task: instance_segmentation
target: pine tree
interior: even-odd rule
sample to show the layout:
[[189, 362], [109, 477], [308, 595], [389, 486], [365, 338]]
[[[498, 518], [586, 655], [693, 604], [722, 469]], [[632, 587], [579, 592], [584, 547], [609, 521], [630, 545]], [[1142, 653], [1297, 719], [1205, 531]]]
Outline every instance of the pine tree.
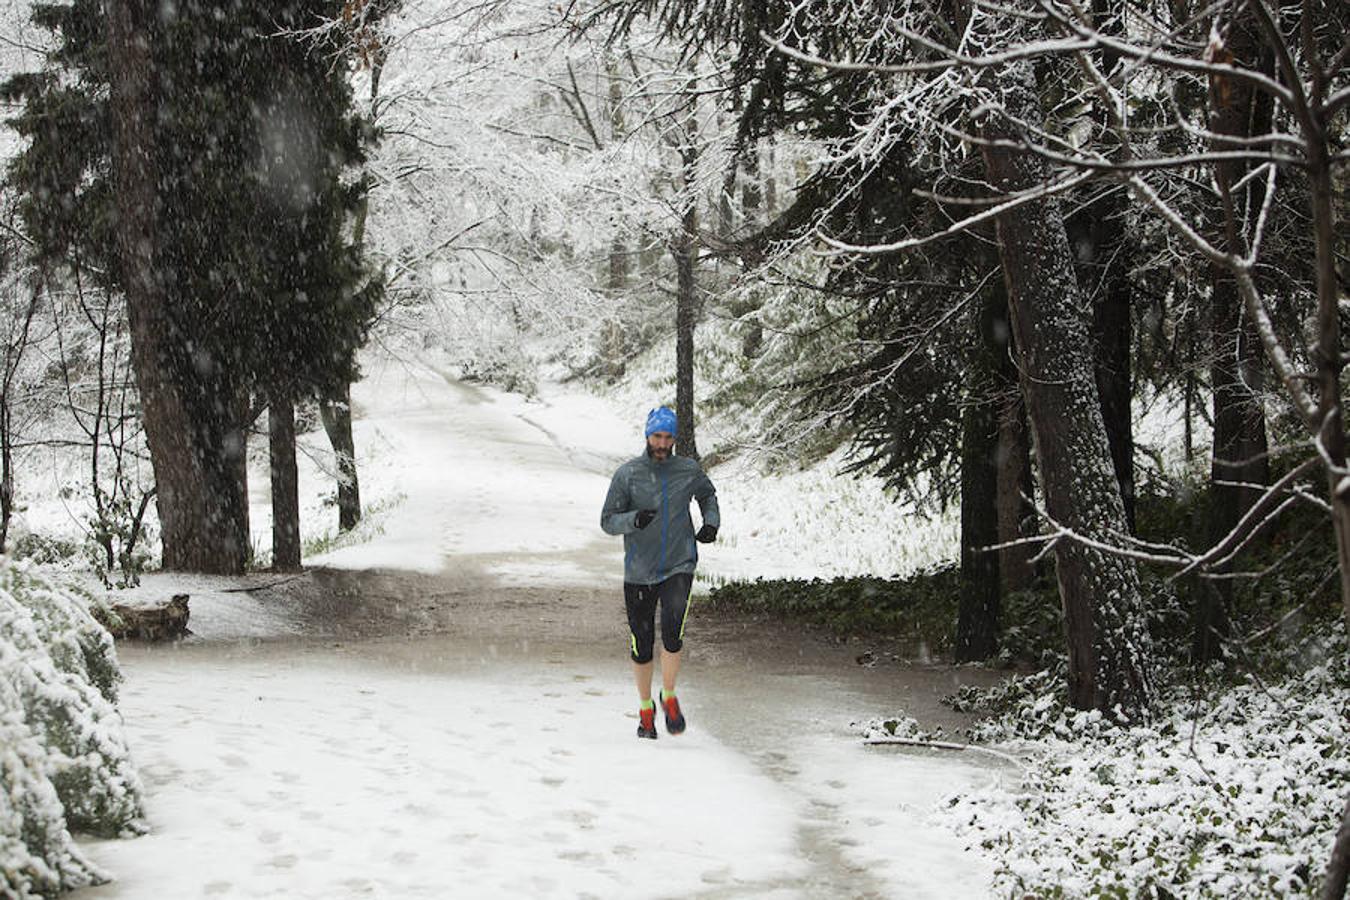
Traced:
[[58, 35], [47, 69], [10, 79], [4, 92], [25, 102], [13, 124], [30, 142], [9, 173], [9, 182], [23, 197], [20, 210], [44, 266], [59, 268], [68, 254], [78, 252], [112, 289], [126, 294], [133, 338], [133, 356], [157, 484], [166, 569], [240, 572], [249, 553], [244, 431], [251, 391], [293, 400], [355, 374], [354, 357], [380, 292], [341, 235], [356, 192], [341, 176], [360, 160], [362, 131], [352, 113], [341, 48], [304, 43], [290, 33], [340, 14], [337, 2], [232, 3], [112, 4], [78, 1], [36, 8], [35, 19]]

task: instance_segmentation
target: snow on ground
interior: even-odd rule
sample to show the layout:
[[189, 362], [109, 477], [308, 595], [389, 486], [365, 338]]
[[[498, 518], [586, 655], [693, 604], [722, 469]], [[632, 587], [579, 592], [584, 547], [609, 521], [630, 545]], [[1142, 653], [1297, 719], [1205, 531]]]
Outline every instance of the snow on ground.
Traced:
[[[375, 508], [376, 533], [366, 542], [306, 559], [307, 563], [348, 568], [388, 567], [435, 573], [447, 554], [597, 550], [596, 541], [606, 541], [618, 560], [619, 542], [598, 532], [599, 511], [611, 474], [625, 460], [642, 452], [645, 411], [556, 384], [544, 384], [534, 399], [455, 381], [444, 372], [420, 363], [371, 360], [353, 391], [363, 499]], [[932, 520], [897, 505], [874, 480], [836, 477], [843, 460], [837, 454], [816, 468], [766, 478], [749, 459], [738, 459], [711, 469], [724, 524], [716, 546], [701, 549], [700, 580], [716, 583], [735, 578], [901, 574], [957, 556], [960, 523], [954, 513]], [[329, 476], [311, 462], [301, 474], [302, 495], [316, 497], [331, 489]], [[263, 489], [256, 489], [252, 516], [257, 544], [267, 546], [269, 514]], [[303, 518], [308, 536], [331, 527], [337, 512], [314, 505]], [[550, 574], [580, 580], [593, 576], [593, 567], [568, 563]], [[323, 459], [322, 433], [310, 435], [313, 458]], [[259, 466], [253, 483], [265, 484], [266, 470]], [[513, 478], [500, 477], [501, 466], [510, 465]], [[494, 449], [483, 455], [484, 441]]]
[[[121, 885], [88, 896], [279, 897], [611, 896], [619, 892], [677, 895], [717, 885], [766, 886], [804, 870], [793, 854], [794, 800], [741, 758], [698, 731], [672, 747], [640, 747], [614, 726], [619, 671], [606, 683], [567, 670], [566, 699], [559, 698], [552, 672], [460, 674], [454, 677], [386, 670], [334, 653], [293, 655], [256, 654], [201, 660], [190, 649], [174, 657], [131, 660], [132, 682], [124, 703], [135, 737], [158, 740], [141, 772], [152, 790], [150, 819], [155, 835], [133, 844], [101, 844], [98, 855], [120, 871]], [[724, 800], [735, 795], [739, 814], [728, 822]]]
[[[849, 725], [915, 690], [911, 675], [846, 665], [823, 669], [771, 651], [755, 656], [733, 643], [692, 646], [681, 691], [692, 722], [688, 734], [638, 742], [629, 667], [611, 634], [503, 642], [461, 633], [382, 641], [300, 637], [306, 626], [283, 598], [226, 587], [226, 581], [153, 576], [141, 593], [190, 592], [197, 639], [175, 647], [125, 647], [122, 710], [146, 787], [150, 835], [133, 841], [93, 842], [89, 851], [118, 881], [81, 895], [93, 898], [228, 897], [611, 896], [615, 895], [984, 897], [991, 891], [993, 868], [936, 818], [943, 795], [997, 785], [1007, 773], [964, 755], [930, 757], [865, 748]], [[607, 608], [588, 613], [623, 633], [619, 602], [620, 542], [598, 532], [598, 511], [612, 467], [641, 447], [641, 428], [593, 398], [551, 388], [536, 402], [455, 383], [427, 365], [370, 362], [354, 396], [365, 498], [376, 509], [359, 540], [306, 561], [346, 569], [400, 568], [448, 579], [474, 564], [517, 592], [495, 612], [490, 587], [481, 599], [490, 616], [542, 622], [518, 589], [574, 580], [599, 588]], [[773, 482], [728, 472], [718, 478], [729, 540], [704, 551], [709, 570], [737, 559], [767, 575], [791, 560], [786, 543], [803, 546], [803, 528], [841, 526], [819, 515], [774, 532], [764, 519], [822, 499], [787, 490], [772, 501]], [[926, 703], [954, 687], [957, 673], [943, 671], [922, 688]], [[314, 498], [331, 489], [312, 461], [301, 485]], [[253, 576], [241, 588], [277, 581], [277, 576]], [[841, 555], [836, 542], [808, 555]]]
[[[531, 421], [521, 399], [496, 390], [465, 384], [426, 364], [380, 357], [366, 361], [366, 377], [353, 388], [354, 428], [363, 501], [374, 508], [374, 527], [357, 536], [366, 540], [306, 558], [306, 564], [352, 569], [391, 568], [431, 573], [442, 570], [448, 556], [515, 553], [552, 554], [583, 550], [599, 538], [598, 513], [605, 486], [596, 461], [590, 470], [580, 468]], [[333, 490], [331, 478], [313, 460], [326, 462], [322, 432], [310, 434], [310, 461], [301, 474], [302, 495], [314, 497]], [[332, 508], [304, 518], [308, 536], [335, 526], [336, 510]], [[265, 541], [271, 508], [261, 498], [251, 513], [258, 540]], [[574, 567], [564, 567], [575, 578], [585, 574]], [[265, 484], [265, 470], [253, 476]]]
[[459, 644], [432, 641], [364, 645], [201, 644], [123, 651], [129, 678], [121, 701], [147, 790], [151, 835], [134, 841], [95, 842], [87, 848], [119, 881], [80, 895], [91, 898], [220, 897], [668, 896], [797, 897], [850, 893], [911, 898], [987, 897], [993, 870], [935, 822], [933, 806], [945, 791], [986, 787], [1000, 774], [958, 758], [896, 758], [848, 739], [847, 716], [883, 702], [879, 696], [808, 675], [769, 679], [755, 688], [742, 668], [709, 670], [686, 695], [692, 727], [684, 736], [639, 742], [631, 733], [635, 722], [615, 712], [632, 704], [625, 665], [576, 647], [536, 655], [505, 645], [467, 654]]
[[[152, 572], [142, 576], [141, 584], [135, 588], [119, 590], [109, 595], [114, 602], [134, 606], [157, 605], [177, 594], [189, 594], [189, 627], [196, 636], [210, 640], [258, 640], [282, 637], [297, 637], [305, 634], [305, 626], [292, 605], [278, 602], [284, 584], [274, 587], [281, 579], [271, 575], [252, 575], [244, 578]], [[268, 600], [260, 600], [250, 588], [268, 587]]]
[[[332, 454], [322, 427], [300, 435], [301, 524], [306, 564], [349, 569], [387, 568], [427, 573], [440, 572], [448, 556], [544, 552], [552, 555], [545, 570], [526, 559], [496, 562], [502, 573], [520, 579], [552, 578], [587, 584], [601, 571], [618, 571], [619, 543], [598, 531], [599, 511], [610, 475], [624, 460], [642, 452], [645, 411], [661, 399], [599, 398], [577, 387], [544, 383], [533, 399], [455, 380], [446, 368], [371, 352], [364, 360], [365, 377], [353, 386], [354, 426], [364, 518], [354, 533], [338, 536]], [[844, 461], [838, 453], [812, 469], [765, 477], [752, 459], [737, 458], [711, 469], [724, 522], [717, 546], [701, 549], [700, 587], [729, 579], [904, 574], [958, 555], [959, 521], [954, 511], [932, 520], [888, 497], [877, 479], [836, 476]], [[75, 486], [84, 485], [86, 462], [76, 453], [55, 449], [29, 466], [33, 477], [23, 479], [22, 529], [80, 544], [91, 509]], [[255, 558], [265, 564], [271, 553], [271, 514], [266, 441], [260, 434], [250, 442], [250, 526]], [[500, 477], [501, 465], [511, 466], [512, 478]], [[588, 562], [568, 557], [581, 552]]]
[[946, 810], [954, 825], [998, 859], [998, 887], [1007, 895], [1090, 897], [1143, 896], [1206, 898], [1310, 896], [1318, 892], [1350, 785], [1350, 763], [1346, 755], [1350, 695], [1344, 627], [1339, 623], [1318, 628], [1295, 653], [1298, 670], [1280, 677], [1271, 671], [1236, 684], [1195, 682], [1160, 686], [1149, 721], [1125, 728], [1108, 725], [1098, 713], [1068, 709], [1063, 698], [1062, 675], [1036, 674], [1017, 688], [1011, 709], [979, 725], [977, 730], [1034, 759], [1021, 786], [968, 792]]
[[[1184, 399], [1171, 391], [1162, 393], [1151, 392], [1134, 400], [1134, 442], [1141, 466], [1157, 471], [1175, 474], [1198, 470], [1204, 475], [1208, 474], [1212, 431], [1204, 416], [1198, 411], [1193, 410], [1190, 425], [1192, 436], [1192, 457], [1188, 460], [1185, 455], [1186, 411]], [[1142, 462], [1145, 455], [1150, 464]]]

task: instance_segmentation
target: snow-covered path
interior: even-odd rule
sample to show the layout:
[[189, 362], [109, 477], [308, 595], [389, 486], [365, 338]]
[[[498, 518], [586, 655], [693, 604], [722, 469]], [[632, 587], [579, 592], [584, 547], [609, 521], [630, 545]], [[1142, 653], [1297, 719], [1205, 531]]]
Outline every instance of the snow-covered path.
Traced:
[[[326, 606], [359, 624], [315, 637], [313, 609], [269, 609], [264, 641], [248, 614], [266, 605], [266, 595], [196, 594], [193, 625], [200, 639], [178, 647], [124, 647], [123, 713], [148, 792], [150, 836], [88, 845], [117, 882], [81, 893], [86, 898], [237, 897], [755, 896], [987, 897], [990, 868], [933, 819], [932, 809], [945, 795], [1001, 777], [984, 759], [863, 747], [849, 726], [855, 720], [903, 708], [924, 718], [956, 678], [949, 671], [849, 666], [847, 652], [784, 636], [691, 620], [682, 696], [692, 725], [685, 736], [638, 742], [619, 593], [619, 550], [594, 525], [610, 462], [603, 442], [632, 443], [632, 435], [585, 401], [541, 408], [455, 385], [426, 370], [396, 370], [377, 375], [362, 406], [364, 438], [384, 440], [383, 474], [408, 496], [370, 545], [332, 552], [314, 582]], [[374, 565], [423, 574], [367, 572]]]

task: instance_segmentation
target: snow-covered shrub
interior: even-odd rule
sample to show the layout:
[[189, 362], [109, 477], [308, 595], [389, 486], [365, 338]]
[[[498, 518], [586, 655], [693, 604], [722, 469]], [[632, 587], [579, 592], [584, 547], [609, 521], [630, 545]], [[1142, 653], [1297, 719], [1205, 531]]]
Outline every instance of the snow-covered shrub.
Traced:
[[22, 529], [16, 525], [16, 531], [9, 546], [9, 550], [13, 558], [28, 560], [35, 564], [50, 566], [69, 566], [79, 558], [81, 550], [78, 542]]
[[[48, 752], [24, 719], [24, 701], [9, 678], [0, 677], [0, 895], [25, 900], [49, 897], [63, 890], [90, 885], [105, 880], [75, 847], [65, 822], [64, 809], [48, 776]], [[16, 646], [0, 635], [0, 672], [7, 672], [18, 664]]]
[[32, 566], [19, 564], [5, 567], [0, 572], [0, 589], [22, 603], [32, 617], [39, 639], [46, 647], [59, 671], [89, 681], [109, 703], [117, 702], [117, 690], [122, 678], [118, 665], [112, 636], [90, 612], [90, 607], [100, 602], [70, 585], [59, 585]]
[[1350, 784], [1350, 674], [1343, 628], [1337, 624], [1308, 669], [1273, 683], [1252, 675], [1243, 684], [1175, 685], [1161, 691], [1150, 723], [1113, 727], [1098, 713], [1070, 710], [1062, 703], [1062, 674], [1051, 672], [1018, 680], [982, 697], [969, 690], [961, 699], [964, 707], [1001, 706], [1006, 710], [974, 731], [976, 737], [1000, 741], [1033, 760], [1021, 790], [990, 789], [954, 798], [948, 811], [960, 831], [998, 860], [1000, 888], [1015, 895], [1141, 897], [1306, 896], [1317, 890]]
[[0, 564], [0, 750], [0, 865], [11, 893], [36, 896], [86, 884], [98, 877], [70, 842], [70, 829], [108, 836], [142, 832], [140, 782], [131, 763], [120, 716], [112, 703], [120, 677], [110, 636], [91, 618], [83, 598], [24, 563]]
[[864, 741], [884, 741], [895, 739], [918, 741], [945, 741], [946, 737], [941, 727], [931, 730], [924, 729], [916, 719], [901, 710], [894, 715], [873, 717], [860, 722], [851, 723], [851, 727], [857, 730]]

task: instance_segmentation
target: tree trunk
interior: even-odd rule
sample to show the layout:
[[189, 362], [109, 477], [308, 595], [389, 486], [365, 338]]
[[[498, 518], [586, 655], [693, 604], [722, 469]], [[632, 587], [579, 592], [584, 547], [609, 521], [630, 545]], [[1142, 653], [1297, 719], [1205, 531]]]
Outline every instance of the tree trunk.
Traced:
[[1131, 361], [1132, 332], [1128, 253], [1124, 230], [1126, 195], [1115, 190], [1082, 209], [1065, 224], [1075, 253], [1079, 284], [1091, 285], [1092, 301], [1091, 329], [1095, 379], [1112, 459], [1113, 469], [1120, 486], [1130, 533], [1135, 531], [1134, 505]]
[[[1237, 486], [1241, 484], [1264, 485], [1270, 482], [1264, 414], [1258, 395], [1262, 379], [1259, 341], [1241, 321], [1241, 304], [1231, 278], [1215, 278], [1211, 296], [1213, 329], [1212, 334], [1213, 433], [1210, 501], [1207, 532], [1210, 545], [1218, 544], [1231, 531], [1261, 495], [1261, 489]], [[1222, 641], [1229, 636], [1234, 583], [1227, 579], [1217, 579], [1200, 586], [1196, 596], [1193, 658], [1198, 662], [1206, 662], [1222, 657]], [[1233, 568], [1231, 562], [1214, 570], [1223, 573]]]
[[[1032, 536], [1034, 532], [1035, 510], [1030, 499], [1035, 495], [1031, 464], [1031, 443], [1024, 402], [1018, 389], [1007, 390], [1000, 399], [998, 419], [999, 430], [997, 456], [998, 480], [997, 519], [999, 544], [1008, 544]], [[1016, 544], [999, 550], [999, 567], [1003, 592], [1008, 593], [1025, 589], [1031, 585], [1035, 575], [1033, 559], [1038, 549], [1031, 544]]]
[[360, 521], [361, 509], [358, 474], [355, 457], [350, 395], [350, 384], [344, 382], [335, 392], [321, 397], [319, 403], [320, 415], [335, 456], [337, 468], [337, 491], [340, 531], [350, 530]]
[[[0, 384], [0, 555], [8, 551], [8, 537], [12, 523], [14, 490], [14, 467], [13, 450], [15, 438], [11, 399], [15, 379], [23, 356], [27, 349], [33, 320], [37, 311], [42, 288], [38, 282], [31, 287], [31, 294], [18, 334], [11, 336], [11, 341], [6, 349], [3, 384]], [[0, 269], [4, 268], [9, 262], [0, 255]]]
[[684, 126], [684, 143], [679, 149], [681, 159], [683, 188], [682, 195], [683, 212], [680, 231], [672, 246], [677, 272], [676, 410], [678, 423], [677, 449], [681, 456], [699, 459], [696, 441], [694, 386], [694, 333], [699, 313], [695, 267], [697, 257], [698, 209], [697, 165], [699, 153], [695, 143], [698, 124], [695, 115], [694, 82], [691, 77], [688, 88], [690, 93], [688, 116]]
[[1094, 266], [1102, 275], [1101, 291], [1093, 304], [1092, 329], [1094, 352], [1094, 372], [1115, 475], [1120, 486], [1128, 531], [1135, 532], [1135, 492], [1133, 466], [1132, 397], [1130, 352], [1132, 343], [1131, 292], [1128, 276], [1129, 268], [1124, 229], [1125, 199], [1123, 193], [1114, 192], [1086, 211], [1092, 218], [1090, 230]]
[[[612, 53], [606, 53], [605, 64], [608, 83], [608, 97], [607, 110], [609, 121], [611, 142], [616, 144], [624, 139], [626, 128], [623, 112], [622, 86], [618, 71], [617, 61]], [[617, 233], [612, 239], [610, 249], [607, 287], [609, 291], [616, 294], [626, 290], [632, 268], [628, 251], [624, 238]]]
[[[359, 483], [351, 416], [351, 382], [344, 379], [338, 383], [324, 386], [318, 398], [320, 417], [334, 454], [337, 472], [337, 495], [339, 518], [339, 533], [355, 528], [361, 517]], [[369, 102], [369, 116], [372, 126], [377, 122], [379, 114], [380, 83], [387, 51], [382, 43], [373, 57]], [[363, 192], [358, 202], [353, 231], [353, 245], [360, 251], [363, 247], [369, 209], [369, 193]]]
[[961, 580], [955, 654], [958, 663], [987, 659], [996, 653], [1001, 610], [999, 553], [985, 549], [998, 542], [998, 482], [999, 398], [995, 388], [997, 359], [1001, 353], [996, 334], [998, 320], [1006, 317], [1006, 301], [1002, 289], [986, 289], [980, 324], [983, 341], [970, 362], [972, 395], [962, 415], [961, 499]]
[[[1007, 301], [1006, 284], [1000, 279], [991, 288], [991, 317], [989, 338], [993, 341], [993, 368], [998, 395], [997, 494], [997, 538], [999, 544], [1009, 544], [1034, 534], [1035, 509], [1031, 499], [1035, 492], [1031, 461], [1031, 438], [1026, 419], [1026, 408], [1018, 383], [1018, 372], [1013, 360], [1015, 349]], [[1033, 545], [1006, 546], [999, 551], [999, 573], [1004, 594], [1029, 587], [1035, 574], [1032, 560], [1037, 550]], [[990, 262], [998, 265], [997, 254]]]
[[[1260, 496], [1269, 478], [1264, 410], [1258, 397], [1263, 383], [1262, 349], [1251, 318], [1245, 316], [1234, 275], [1226, 266], [1211, 264], [1211, 377], [1213, 400], [1213, 433], [1208, 535], [1211, 546], [1226, 537]], [[1210, 130], [1242, 139], [1270, 132], [1273, 100], [1237, 79], [1213, 79], [1209, 93]], [[1245, 247], [1233, 223], [1255, 213], [1262, 203], [1264, 191], [1258, 179], [1234, 197], [1232, 188], [1250, 169], [1244, 162], [1224, 161], [1215, 165], [1215, 177], [1221, 197], [1210, 210], [1210, 230], [1219, 245], [1227, 244], [1231, 253], [1245, 255]], [[1197, 587], [1192, 658], [1203, 663], [1222, 657], [1222, 641], [1230, 635], [1233, 581], [1217, 579]], [[1245, 15], [1230, 27], [1225, 47], [1239, 65], [1271, 73], [1274, 62], [1262, 52], [1255, 22]], [[1216, 152], [1228, 148], [1216, 142]], [[1238, 487], [1238, 483], [1263, 487]], [[1218, 571], [1229, 571], [1231, 563]]]
[[[1094, 287], [1092, 325], [1095, 376], [1114, 469], [1121, 491], [1129, 533], [1135, 532], [1135, 495], [1133, 456], [1131, 355], [1132, 339], [1132, 291], [1129, 276], [1131, 266], [1130, 243], [1125, 236], [1128, 195], [1120, 188], [1107, 193], [1083, 211], [1082, 241], [1079, 245], [1080, 264]], [[1124, 37], [1124, 4], [1118, 0], [1092, 0], [1095, 25], [1107, 35]], [[1103, 73], [1114, 71], [1119, 57], [1107, 47], [1098, 52]], [[1107, 111], [1098, 108], [1096, 116], [1105, 134], [1111, 133]]]
[[962, 419], [960, 592], [955, 654], [958, 663], [988, 659], [997, 652], [1001, 605], [998, 552], [982, 549], [994, 545], [998, 538], [997, 502], [998, 472], [995, 462], [998, 434], [996, 401], [986, 399], [970, 403], [964, 410]]
[[778, 211], [778, 198], [777, 183], [774, 171], [775, 155], [773, 149], [774, 145], [771, 140], [765, 143], [763, 158], [763, 163], [760, 168], [763, 173], [763, 205], [764, 221], [769, 222], [773, 221]]
[[8, 395], [0, 395], [0, 555], [8, 551], [8, 536], [11, 524], [13, 497], [12, 420]]
[[[1095, 382], [1089, 330], [1059, 204], [1051, 197], [1010, 210], [998, 219], [998, 234], [1023, 391], [1035, 436], [1037, 455], [1049, 516], [1084, 540], [1063, 539], [1056, 546], [1057, 572], [1068, 640], [1070, 701], [1076, 708], [1146, 712], [1152, 696], [1151, 649], [1135, 569], [1122, 558], [1088, 545], [1085, 540], [1116, 543], [1127, 528], [1120, 486], [1115, 477]], [[1039, 124], [1036, 87], [1030, 65], [1019, 62], [999, 74], [1007, 115], [996, 112], [987, 117], [985, 137], [1002, 142], [1018, 141], [1019, 132], [1008, 116]], [[1008, 193], [1032, 190], [1048, 182], [1048, 169], [1038, 157], [1003, 146], [985, 145], [982, 150], [991, 183]]]
[[697, 226], [696, 211], [691, 202], [684, 215], [684, 227], [674, 243], [673, 251], [677, 272], [677, 304], [676, 319], [677, 333], [676, 356], [676, 410], [678, 422], [678, 448], [680, 455], [696, 459], [700, 456], [697, 451], [694, 406], [694, 334], [698, 311], [694, 265], [697, 251], [693, 235]]
[[1194, 434], [1193, 425], [1195, 401], [1198, 390], [1197, 379], [1192, 371], [1187, 371], [1184, 381], [1184, 408], [1183, 412], [1184, 418], [1184, 458], [1189, 463], [1194, 457]]
[[717, 232], [720, 239], [730, 242], [736, 230], [736, 216], [732, 201], [735, 193], [737, 180], [739, 161], [733, 158], [732, 163], [724, 174], [722, 184], [718, 196], [718, 221]]
[[[745, 177], [742, 189], [742, 209], [746, 227], [751, 230], [763, 227], [766, 221], [763, 215], [764, 193], [761, 181], [760, 158], [760, 148], [757, 144], [745, 152]], [[741, 320], [747, 322], [742, 337], [741, 351], [744, 358], [752, 359], [758, 356], [763, 344], [764, 333], [762, 320], [757, 314]], [[745, 261], [743, 257], [740, 264], [745, 268]]]
[[762, 227], [765, 221], [762, 212], [764, 204], [762, 180], [760, 168], [760, 151], [757, 144], [747, 149], [744, 158], [745, 177], [742, 189], [742, 208], [745, 221], [748, 227], [755, 228]]
[[1329, 494], [1332, 504], [1342, 596], [1344, 618], [1350, 627], [1350, 483], [1337, 471], [1344, 471], [1346, 464], [1346, 441], [1341, 393], [1342, 359], [1336, 264], [1336, 217], [1331, 157], [1324, 130], [1322, 140], [1311, 148], [1309, 164], [1313, 221], [1315, 235], [1318, 296], [1318, 340], [1314, 354], [1317, 364], [1319, 399], [1318, 417], [1323, 426], [1318, 436], [1331, 465], [1327, 467]]
[[113, 0], [107, 5], [108, 53], [111, 86], [112, 152], [117, 214], [118, 262], [126, 292], [135, 374], [142, 405], [142, 417], [157, 484], [164, 568], [213, 573], [237, 573], [243, 570], [248, 550], [245, 488], [238, 475], [244, 456], [243, 433], [233, 415], [237, 393], [222, 366], [205, 351], [192, 349], [191, 336], [172, 319], [172, 263], [160, 258], [156, 209], [158, 177], [156, 127], [158, 80], [152, 56], [159, 22], [159, 5], [149, 0]]
[[622, 293], [627, 288], [630, 270], [628, 250], [622, 238], [616, 235], [611, 241], [609, 256], [607, 288], [611, 293], [616, 294]]
[[282, 390], [273, 390], [269, 397], [268, 419], [271, 499], [272, 503], [272, 526], [273, 570], [280, 572], [298, 571], [301, 567], [300, 517], [299, 508], [298, 475], [296, 459], [296, 436], [293, 400]]
[[1340, 900], [1346, 895], [1347, 881], [1350, 876], [1350, 800], [1347, 801], [1343, 809], [1343, 815], [1336, 837], [1320, 895], [1321, 900]]

